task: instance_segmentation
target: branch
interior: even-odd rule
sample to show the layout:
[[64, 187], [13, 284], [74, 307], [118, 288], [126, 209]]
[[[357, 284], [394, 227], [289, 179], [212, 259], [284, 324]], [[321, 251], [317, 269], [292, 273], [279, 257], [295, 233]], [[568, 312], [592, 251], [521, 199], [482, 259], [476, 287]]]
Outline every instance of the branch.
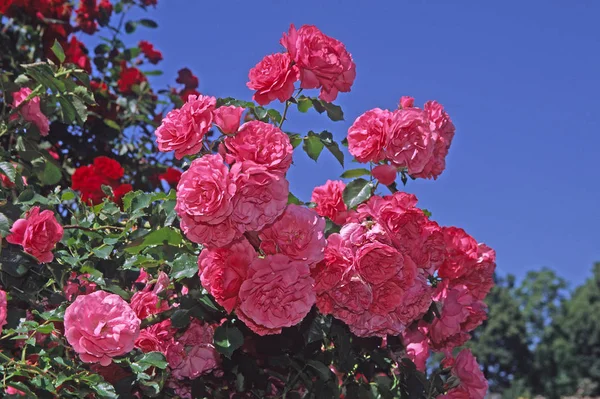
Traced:
[[78, 229], [86, 231], [95, 232], [105, 230], [115, 230], [124, 231], [125, 229], [124, 227], [114, 226], [102, 226], [93, 228], [91, 227], [86, 227], [75, 225], [66, 225], [62, 227], [64, 228], [62, 229]]

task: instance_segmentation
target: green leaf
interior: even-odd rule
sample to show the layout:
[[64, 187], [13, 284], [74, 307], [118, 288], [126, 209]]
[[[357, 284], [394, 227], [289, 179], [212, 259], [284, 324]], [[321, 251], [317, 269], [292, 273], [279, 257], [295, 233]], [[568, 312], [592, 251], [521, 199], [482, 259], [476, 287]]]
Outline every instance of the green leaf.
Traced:
[[372, 195], [373, 185], [368, 181], [362, 178], [357, 178], [359, 179], [354, 180], [347, 185], [343, 192], [343, 199], [349, 209], [355, 208], [355, 207], [369, 199]]
[[55, 40], [53, 45], [52, 45], [51, 49], [61, 64], [65, 61], [65, 54], [63, 49], [59, 42]]
[[363, 168], [356, 168], [358, 169], [353, 169], [345, 171], [340, 177], [343, 178], [353, 178], [367, 175], [371, 175], [371, 174], [370, 170]]
[[303, 139], [299, 134], [293, 133], [287, 133], [290, 139], [290, 142], [292, 146], [294, 149], [299, 145], [302, 143]]
[[429, 219], [432, 215], [432, 213], [427, 209], [422, 209], [422, 210], [426, 217], [427, 216]]
[[27, 74], [39, 83], [55, 92], [60, 93], [65, 92], [66, 88], [64, 83], [56, 78], [52, 69], [49, 64], [43, 63], [35, 63], [33, 64], [27, 64], [22, 66], [25, 70]]
[[102, 381], [104, 382], [90, 384], [93, 390], [97, 393], [100, 398], [111, 399], [118, 399], [119, 396], [117, 394], [114, 387], [110, 383]]
[[0, 213], [0, 236], [2, 237], [6, 237], [10, 232], [10, 222], [8, 218], [2, 213]]
[[61, 169], [57, 166], [51, 161], [47, 159], [42, 173], [39, 177], [43, 185], [55, 185], [61, 180], [62, 176]]
[[317, 112], [321, 113], [326, 112], [329, 118], [333, 121], [343, 121], [343, 112], [340, 106], [330, 103], [321, 100], [316, 98], [310, 98], [313, 106]]
[[312, 103], [311, 99], [304, 96], [300, 96], [297, 101], [297, 106], [299, 111], [303, 113], [305, 113], [313, 107], [313, 103]]
[[137, 22], [143, 26], [150, 28], [157, 28], [158, 26], [158, 25], [155, 21], [148, 19], [141, 19]]
[[305, 364], [313, 368], [320, 376], [322, 380], [326, 381], [330, 380], [333, 376], [333, 374], [331, 370], [324, 364], [316, 360], [309, 359]]
[[273, 109], [269, 109], [267, 112], [268, 116], [277, 124], [280, 124], [282, 120], [282, 115], [277, 110]]
[[72, 191], [65, 191], [61, 196], [61, 201], [68, 201], [72, 200], [76, 198], [76, 194]]
[[163, 354], [159, 352], [148, 352], [138, 357], [135, 361], [131, 363], [131, 367], [133, 371], [137, 374], [146, 370], [151, 367], [156, 367], [160, 369], [165, 369], [168, 364]]
[[16, 249], [16, 246], [9, 246], [1, 250], [0, 255], [0, 270], [14, 277], [21, 277], [25, 275], [31, 267], [35, 265], [31, 257]]
[[111, 244], [106, 246], [101, 247], [97, 248], [94, 248], [92, 251], [96, 257], [103, 259], [108, 259], [114, 248]]
[[107, 53], [110, 51], [110, 47], [108, 44], [104, 43], [97, 45], [94, 49], [94, 53], [98, 55]]
[[303, 205], [303, 202], [301, 201], [294, 195], [290, 192], [288, 194], [288, 202], [286, 203], [290, 204]]
[[190, 319], [189, 310], [185, 309], [179, 309], [175, 311], [171, 317], [171, 322], [173, 327], [178, 328], [185, 328], [190, 323]]
[[151, 194], [146, 193], [140, 190], [127, 193], [123, 198], [123, 208], [125, 212], [134, 212], [142, 209], [147, 207], [151, 204], [152, 200]]
[[132, 33], [136, 30], [138, 22], [136, 21], [128, 21], [125, 25], [125, 30], [128, 34]]
[[12, 183], [15, 183], [16, 177], [16, 169], [14, 165], [9, 162], [0, 162], [0, 169], [9, 179]]
[[240, 330], [235, 327], [228, 324], [220, 325], [215, 331], [214, 336], [214, 345], [218, 352], [224, 355], [228, 358], [230, 358], [234, 351], [243, 345], [244, 341], [244, 337]]
[[311, 131], [304, 139], [303, 144], [303, 148], [309, 157], [315, 161], [317, 161], [324, 147], [323, 143], [318, 135]]
[[327, 149], [331, 152], [341, 165], [343, 168], [344, 164], [344, 155], [339, 148], [338, 143], [333, 140], [333, 136], [329, 131], [324, 131], [319, 134], [321, 140]]
[[195, 276], [198, 272], [198, 267], [197, 258], [192, 256], [189, 254], [183, 254], [176, 258], [173, 262], [172, 269], [171, 267], [170, 277], [176, 280], [184, 278], [191, 278]]

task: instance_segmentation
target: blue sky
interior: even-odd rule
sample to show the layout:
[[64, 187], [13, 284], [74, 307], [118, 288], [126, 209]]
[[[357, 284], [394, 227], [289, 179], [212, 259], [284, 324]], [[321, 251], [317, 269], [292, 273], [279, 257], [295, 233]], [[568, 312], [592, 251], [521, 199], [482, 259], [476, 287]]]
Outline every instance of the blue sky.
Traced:
[[[159, 6], [148, 15], [159, 22], [158, 30], [138, 32], [131, 39], [149, 38], [164, 55], [164, 76], [153, 79], [158, 85], [174, 84], [177, 70], [187, 66], [199, 76], [201, 93], [250, 99], [252, 94], [245, 86], [248, 72], [264, 55], [280, 51], [279, 39], [290, 23], [316, 25], [325, 33], [344, 42], [357, 64], [357, 77], [351, 93], [341, 94], [336, 102], [344, 108], [345, 122], [330, 123], [325, 116], [291, 113], [286, 130], [299, 132], [328, 129], [340, 141], [356, 117], [374, 107], [394, 109], [401, 95], [413, 95], [419, 105], [432, 98], [444, 105], [458, 128], [447, 161], [447, 169], [437, 181], [410, 181], [405, 190], [417, 194], [421, 206], [430, 210], [439, 224], [459, 226], [497, 250], [498, 272], [523, 276], [526, 271], [548, 265], [575, 285], [590, 275], [592, 263], [600, 259], [600, 188], [599, 184], [600, 108], [600, 27], [596, 22], [600, 11], [600, 1], [410, 1], [400, 0], [369, 2], [356, 0], [240, 1], [159, 0]], [[292, 192], [308, 201], [312, 188], [340, 175], [343, 169], [325, 152], [317, 165], [298, 149], [290, 176]]]

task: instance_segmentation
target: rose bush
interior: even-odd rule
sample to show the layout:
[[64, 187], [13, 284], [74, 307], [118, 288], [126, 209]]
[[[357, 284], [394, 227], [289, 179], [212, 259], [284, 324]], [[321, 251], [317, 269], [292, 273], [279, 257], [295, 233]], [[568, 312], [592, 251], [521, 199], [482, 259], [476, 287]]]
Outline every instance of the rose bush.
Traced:
[[[0, 369], [3, 394], [14, 397], [139, 398], [144, 397], [279, 398], [483, 398], [488, 386], [471, 352], [460, 349], [486, 317], [485, 298], [493, 284], [495, 252], [459, 228], [438, 225], [412, 194], [398, 190], [398, 183], [417, 178], [437, 179], [445, 168], [455, 128], [446, 110], [433, 100], [418, 109], [412, 97], [402, 96], [397, 110], [371, 109], [357, 116], [347, 133], [347, 151], [363, 166], [316, 186], [308, 203], [291, 194], [288, 173], [301, 149], [315, 162], [325, 148], [343, 165], [346, 151], [330, 132], [288, 133], [283, 126], [296, 108], [301, 115], [312, 109], [334, 121], [343, 120], [343, 110], [331, 101], [351, 91], [356, 75], [356, 63], [346, 45], [313, 26], [290, 27], [280, 40], [282, 52], [266, 56], [249, 70], [248, 94], [258, 103], [201, 94], [199, 79], [187, 68], [180, 69], [173, 88], [155, 89], [148, 78], [164, 56], [146, 39], [129, 46], [126, 34], [158, 25], [133, 10], [151, 8], [157, 0], [9, 1], [0, 3], [2, 57], [0, 141], [0, 237]], [[94, 49], [87, 49], [88, 35], [104, 34]]]

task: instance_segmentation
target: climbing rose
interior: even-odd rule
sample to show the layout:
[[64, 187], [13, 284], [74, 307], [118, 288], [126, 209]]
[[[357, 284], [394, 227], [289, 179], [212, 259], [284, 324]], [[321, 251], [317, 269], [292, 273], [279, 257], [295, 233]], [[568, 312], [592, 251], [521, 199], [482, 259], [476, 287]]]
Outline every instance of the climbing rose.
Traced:
[[172, 186], [176, 186], [180, 180], [182, 175], [182, 172], [177, 169], [170, 167], [163, 173], [158, 175], [159, 180], [163, 180]]
[[290, 167], [292, 160], [293, 149], [288, 136], [275, 126], [259, 121], [252, 121], [243, 124], [235, 136], [227, 137], [224, 142], [227, 152], [225, 156], [226, 161], [230, 164], [243, 161], [250, 162], [263, 166], [270, 172], [284, 175]]
[[141, 330], [139, 335], [135, 342], [135, 346], [145, 352], [157, 351], [166, 355], [167, 349], [173, 342], [174, 335], [177, 330], [172, 327], [170, 319], [168, 319]]
[[160, 313], [169, 309], [168, 301], [159, 297], [155, 292], [149, 291], [139, 291], [133, 295], [130, 301], [132, 310], [133, 310], [139, 319], [144, 319], [152, 315]]
[[344, 224], [349, 214], [346, 204], [344, 203], [342, 195], [345, 188], [345, 183], [342, 181], [334, 181], [328, 180], [324, 185], [315, 187], [312, 194], [311, 201], [316, 204], [315, 211], [321, 216], [329, 218], [336, 224], [340, 225]]
[[263, 166], [250, 161], [236, 162], [231, 169], [231, 178], [236, 187], [236, 195], [234, 199], [234, 208], [231, 218], [240, 232], [247, 231], [259, 231], [265, 226], [274, 222], [283, 212], [286, 206], [289, 193], [287, 180], [279, 174], [270, 172]]
[[109, 365], [114, 357], [128, 353], [133, 349], [135, 340], [139, 334], [141, 322], [129, 305], [120, 296], [103, 291], [98, 291], [91, 294], [78, 296], [72, 304], [66, 309], [64, 318], [65, 336], [68, 342], [79, 355], [82, 361], [88, 363], [99, 363], [104, 366]]
[[85, 70], [90, 74], [92, 73], [90, 58], [88, 57], [86, 49], [84, 44], [78, 40], [76, 36], [72, 36], [70, 40], [64, 49], [65, 55], [65, 62], [74, 64], [81, 68]]
[[122, 60], [121, 64], [121, 68], [119, 78], [117, 82], [118, 91], [126, 95], [133, 94], [133, 85], [139, 85], [143, 82], [147, 81], [146, 76], [138, 69], [134, 67], [127, 67], [126, 62]]
[[202, 285], [215, 299], [218, 304], [224, 307], [229, 314], [238, 304], [238, 294], [241, 284], [246, 278], [248, 269], [250, 265], [257, 257], [256, 252], [247, 240], [243, 237], [226, 247], [210, 249], [204, 249], [201, 253], [198, 259], [199, 273]]
[[249, 71], [249, 80], [247, 87], [256, 91], [252, 98], [261, 105], [266, 105], [278, 98], [279, 102], [284, 102], [290, 98], [294, 91], [294, 83], [298, 80], [299, 76], [298, 68], [293, 64], [289, 54], [285, 53], [279, 53], [265, 56], [256, 66]]
[[163, 59], [162, 53], [154, 48], [154, 46], [148, 41], [143, 40], [139, 42], [138, 46], [150, 63], [156, 64]]
[[213, 111], [214, 124], [225, 134], [233, 134], [239, 129], [240, 125], [241, 118], [245, 108], [233, 106], [221, 106]]
[[124, 174], [124, 170], [118, 161], [104, 156], [95, 157], [93, 164], [77, 168], [72, 176], [72, 189], [80, 191], [82, 201], [88, 204], [96, 205], [102, 202], [104, 198], [108, 197], [102, 189], [103, 185], [112, 187], [114, 196], [110, 198], [113, 202], [120, 203], [123, 196], [132, 190], [131, 184], [121, 184], [120, 181]]
[[410, 175], [421, 173], [432, 155], [433, 149], [432, 134], [428, 117], [424, 111], [416, 108], [399, 109], [394, 112], [389, 130], [388, 140], [386, 148], [386, 155], [396, 166], [406, 168]]
[[0, 331], [1, 333], [3, 327], [7, 322], [7, 296], [5, 291], [1, 290], [0, 291]]
[[259, 335], [276, 334], [280, 333], [283, 327], [289, 327], [297, 324], [307, 315], [315, 301], [315, 294], [313, 286], [313, 280], [310, 276], [309, 267], [305, 262], [290, 260], [286, 255], [276, 254], [254, 260], [249, 269], [246, 281], [242, 284], [239, 294], [240, 304], [236, 313], [241, 320], [245, 322], [247, 326]]
[[105, 156], [99, 156], [94, 159], [93, 163], [94, 167], [99, 174], [105, 176], [109, 179], [116, 180], [122, 178], [124, 174], [124, 168], [120, 165], [118, 161], [112, 159]]
[[383, 165], [379, 165], [372, 169], [372, 173], [373, 177], [375, 177], [381, 184], [386, 185], [390, 185], [395, 182], [397, 174], [397, 170], [394, 166], [385, 164]]
[[[37, 128], [42, 136], [47, 136], [49, 132], [49, 120], [42, 112], [40, 108], [40, 97], [35, 96], [20, 107], [19, 113], [25, 121], [33, 123]], [[13, 107], [17, 107], [23, 103], [32, 92], [32, 90], [25, 87], [12, 94], [13, 98]], [[16, 119], [16, 115], [12, 117]]]
[[199, 152], [202, 147], [204, 135], [209, 131], [213, 121], [213, 110], [215, 109], [216, 101], [214, 97], [199, 95], [198, 96], [190, 95], [184, 105], [179, 109], [175, 109], [169, 112], [155, 132], [157, 144], [160, 151], [166, 152], [174, 150], [176, 159], [180, 159], [187, 155], [194, 155]]
[[186, 89], [196, 89], [199, 85], [199, 81], [198, 77], [193, 74], [189, 68], [184, 68], [178, 71], [178, 76], [176, 82], [184, 85]]
[[347, 139], [349, 152], [360, 162], [378, 162], [384, 159], [384, 148], [386, 144], [391, 124], [393, 114], [389, 111], [376, 108], [366, 112], [357, 118], [348, 131]]
[[214, 327], [196, 320], [194, 320], [189, 326], [187, 330], [170, 345], [167, 350], [166, 357], [174, 377], [178, 379], [182, 379], [186, 378], [195, 379], [201, 375], [209, 372], [218, 366], [220, 358], [213, 345]]
[[65, 284], [63, 291], [67, 299], [70, 301], [74, 300], [78, 296], [84, 294], [89, 294], [97, 290], [97, 285], [94, 283], [89, 281], [90, 274], [86, 273], [78, 275], [76, 272], [71, 272], [69, 278]]
[[406, 348], [406, 353], [408, 357], [416, 366], [418, 370], [425, 371], [426, 363], [429, 356], [429, 348], [427, 338], [422, 332], [415, 328], [409, 328], [404, 331], [402, 335], [403, 342]]
[[316, 26], [304, 25], [298, 31], [292, 23], [288, 34], [284, 34], [280, 43], [287, 49], [291, 57], [300, 70], [301, 89], [321, 88], [319, 98], [330, 103], [336, 99], [338, 92], [349, 92], [356, 76], [356, 67], [349, 52], [341, 42], [324, 34]]
[[460, 380], [460, 385], [450, 390], [446, 395], [440, 396], [443, 399], [484, 399], [488, 388], [488, 384], [475, 358], [469, 349], [463, 349], [456, 358], [451, 369], [451, 374]]
[[409, 96], [402, 96], [399, 103], [401, 109], [402, 108], [410, 108], [414, 107], [414, 98]]
[[324, 234], [325, 220], [319, 216], [314, 210], [301, 206], [290, 204], [279, 218], [271, 225], [266, 227], [260, 232], [259, 237], [261, 240], [261, 249], [267, 254], [281, 253], [287, 256], [291, 259], [305, 262], [311, 267], [323, 259], [323, 254], [326, 241]]
[[39, 263], [48, 263], [52, 261], [54, 257], [52, 251], [57, 243], [62, 239], [63, 233], [63, 228], [57, 221], [53, 212], [49, 210], [40, 211], [40, 207], [36, 206], [29, 210], [24, 219], [20, 219], [15, 222], [10, 231], [12, 232], [5, 238], [9, 243], [23, 246], [24, 251], [37, 258]]

